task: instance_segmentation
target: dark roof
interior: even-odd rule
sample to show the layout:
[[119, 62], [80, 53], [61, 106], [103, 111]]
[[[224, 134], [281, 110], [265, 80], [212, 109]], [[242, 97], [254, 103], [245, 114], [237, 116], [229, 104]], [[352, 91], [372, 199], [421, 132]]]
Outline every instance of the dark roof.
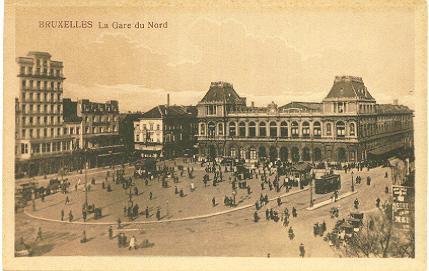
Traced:
[[347, 76], [336, 76], [332, 87], [325, 99], [334, 98], [357, 98], [370, 100], [374, 100], [374, 99], [369, 92], [366, 87], [361, 77]]
[[402, 105], [386, 104], [376, 104], [376, 112], [384, 114], [385, 113], [412, 113], [413, 111], [406, 106]]
[[297, 108], [310, 111], [322, 111], [322, 103], [312, 102], [291, 102], [287, 104], [280, 107], [279, 109], [281, 110], [293, 108]]
[[169, 106], [163, 105], [159, 105], [146, 112], [142, 115], [142, 118], [163, 118], [169, 116], [175, 116], [173, 117], [182, 116], [195, 116], [196, 114], [196, 110], [194, 106], [179, 106], [175, 105]]
[[212, 82], [208, 91], [201, 101], [206, 103], [209, 102], [215, 102], [236, 103], [243, 103], [244, 99], [240, 97], [237, 93], [233, 88], [232, 84], [225, 82]]

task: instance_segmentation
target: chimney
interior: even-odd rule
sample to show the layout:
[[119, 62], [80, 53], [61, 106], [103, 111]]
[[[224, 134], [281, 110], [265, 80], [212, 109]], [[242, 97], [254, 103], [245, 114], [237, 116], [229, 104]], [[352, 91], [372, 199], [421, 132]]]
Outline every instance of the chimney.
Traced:
[[171, 94], [167, 93], [167, 107], [169, 107], [170, 103], [170, 95]]
[[398, 105], [398, 99], [394, 99], [393, 101], [393, 105]]
[[251, 106], [253, 109], [254, 105], [254, 101], [251, 102]]

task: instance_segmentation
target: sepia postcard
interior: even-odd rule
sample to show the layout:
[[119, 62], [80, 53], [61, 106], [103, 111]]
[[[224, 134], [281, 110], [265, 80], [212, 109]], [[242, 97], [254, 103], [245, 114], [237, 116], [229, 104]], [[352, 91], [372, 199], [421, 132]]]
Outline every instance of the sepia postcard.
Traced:
[[427, 54], [427, 9], [425, 1], [316, 1], [232, 1], [108, 1], [87, 0], [46, 1], [6, 0], [5, 7], [3, 113], [3, 265], [6, 270], [415, 270], [426, 270], [426, 173], [427, 126], [426, 122]]

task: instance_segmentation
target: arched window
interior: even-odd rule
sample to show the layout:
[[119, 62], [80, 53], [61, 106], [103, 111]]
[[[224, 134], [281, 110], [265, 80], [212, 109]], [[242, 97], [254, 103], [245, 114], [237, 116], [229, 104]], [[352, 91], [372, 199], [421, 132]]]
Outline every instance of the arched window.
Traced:
[[239, 125], [239, 136], [241, 137], [245, 137], [246, 135], [246, 129], [245, 124], [244, 122], [240, 122]]
[[256, 126], [255, 122], [251, 121], [250, 123], [249, 121], [249, 136], [251, 137], [255, 137], [256, 135]]
[[206, 127], [204, 123], [201, 123], [200, 126], [200, 135], [203, 136], [204, 136], [206, 132], [205, 131], [205, 127]]
[[326, 126], [326, 134], [327, 136], [331, 136], [332, 134], [332, 127], [331, 123], [327, 123]]
[[237, 158], [237, 153], [236, 148], [232, 147], [230, 150], [230, 156], [233, 158]]
[[306, 121], [302, 123], [302, 133], [303, 137], [309, 137], [310, 135], [310, 127], [308, 122]]
[[274, 137], [273, 138], [277, 137], [277, 123], [273, 121], [271, 122], [270, 123], [270, 137]]
[[230, 122], [229, 125], [229, 131], [228, 129], [229, 133], [229, 136], [236, 136], [235, 127], [235, 122]]
[[350, 123], [350, 128], [349, 126], [350, 130], [350, 134], [351, 136], [355, 136], [356, 133], [355, 128], [355, 124], [354, 123]]
[[210, 137], [214, 137], [216, 133], [216, 126], [214, 122], [210, 122], [208, 125], [208, 136]]
[[288, 125], [286, 121], [282, 121], [284, 122], [281, 122], [280, 127], [280, 133], [281, 137], [288, 137]]
[[299, 136], [298, 125], [299, 124], [295, 121], [291, 123], [291, 134], [293, 138], [295, 138]]
[[266, 132], [266, 123], [264, 122], [260, 122], [259, 125], [259, 136], [261, 137], [265, 137], [267, 133]]
[[252, 147], [252, 148], [249, 149], [249, 156], [251, 160], [256, 160], [257, 158], [257, 154], [256, 149]]
[[344, 137], [345, 135], [345, 126], [344, 122], [340, 121], [339, 120], [336, 124], [336, 133], [337, 137]]
[[223, 123], [218, 123], [217, 128], [217, 132], [218, 130], [219, 135], [223, 135]]
[[321, 126], [320, 122], [317, 121], [313, 123], [313, 133], [314, 137], [320, 137], [321, 135]]

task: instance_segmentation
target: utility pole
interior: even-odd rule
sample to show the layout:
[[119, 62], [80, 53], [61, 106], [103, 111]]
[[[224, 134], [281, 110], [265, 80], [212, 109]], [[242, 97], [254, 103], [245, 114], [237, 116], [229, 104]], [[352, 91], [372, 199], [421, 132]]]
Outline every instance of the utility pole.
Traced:
[[87, 175], [88, 163], [86, 160], [85, 165], [85, 176], [84, 174], [85, 182], [85, 204], [84, 209], [87, 210], [88, 208], [88, 193], [87, 189], [88, 191], [87, 180]]
[[313, 207], [313, 176], [310, 181], [310, 207]]

